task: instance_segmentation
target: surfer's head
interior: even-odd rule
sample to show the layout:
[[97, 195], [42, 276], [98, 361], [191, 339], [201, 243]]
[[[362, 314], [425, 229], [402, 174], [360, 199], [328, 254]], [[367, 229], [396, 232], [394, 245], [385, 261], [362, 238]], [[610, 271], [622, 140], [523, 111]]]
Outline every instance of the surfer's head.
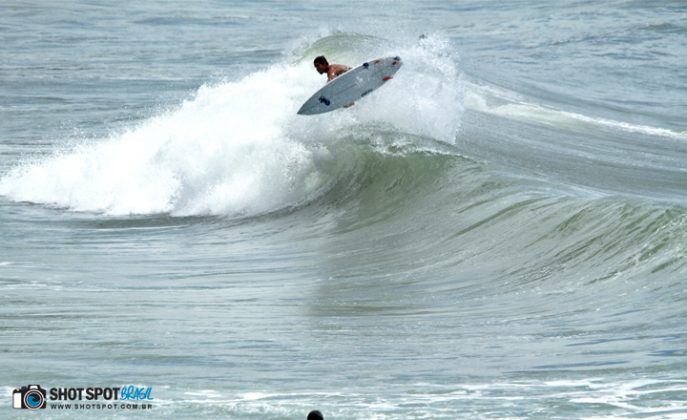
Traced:
[[319, 74], [322, 74], [327, 72], [329, 67], [329, 64], [327, 60], [324, 56], [319, 56], [314, 59], [314, 65]]
[[317, 410], [312, 410], [308, 415], [307, 420], [323, 420], [323, 416], [321, 412]]

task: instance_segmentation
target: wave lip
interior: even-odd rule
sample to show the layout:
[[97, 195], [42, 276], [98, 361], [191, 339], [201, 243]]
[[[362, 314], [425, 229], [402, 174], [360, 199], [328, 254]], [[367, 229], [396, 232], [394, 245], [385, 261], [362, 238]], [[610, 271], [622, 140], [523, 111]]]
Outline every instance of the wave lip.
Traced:
[[82, 211], [92, 211], [115, 215], [169, 212], [176, 215], [224, 213], [236, 214], [258, 212], [288, 204], [318, 187], [318, 176], [313, 164], [313, 154], [304, 145], [289, 139], [283, 128], [293, 108], [292, 98], [301, 94], [302, 87], [281, 83], [277, 76], [297, 73], [298, 67], [276, 66], [265, 71], [253, 74], [238, 82], [201, 87], [194, 99], [186, 102], [177, 110], [155, 117], [126, 132], [92, 144], [78, 146], [73, 150], [21, 165], [13, 169], [0, 180], [0, 193], [14, 200], [45, 203]]
[[[460, 80], [446, 43], [437, 39], [425, 39], [407, 47], [380, 41], [377, 51], [367, 51], [368, 43], [363, 43], [358, 54], [388, 54], [393, 51], [404, 56], [405, 66], [394, 82], [377, 95], [371, 94], [349, 111], [336, 112], [324, 117], [306, 117], [295, 115], [300, 104], [322, 85], [323, 80], [312, 68], [310, 56], [303, 56], [294, 62], [281, 62], [237, 80], [200, 88], [195, 96], [176, 109], [150, 119], [126, 131], [92, 143], [84, 143], [68, 151], [21, 163], [0, 178], [0, 194], [13, 200], [47, 204], [63, 208], [115, 215], [166, 213], [179, 216], [208, 214], [247, 216], [273, 211], [310, 201], [335, 181], [332, 162], [337, 158], [328, 151], [332, 144], [345, 138], [367, 138], [381, 127], [397, 136], [413, 135], [454, 143], [462, 112]], [[331, 44], [331, 39], [324, 37], [311, 52]], [[348, 37], [355, 41], [356, 37], [343, 34], [333, 38]]]
[[470, 84], [469, 89], [465, 96], [466, 107], [485, 113], [512, 119], [536, 122], [543, 124], [548, 124], [560, 127], [574, 128], [580, 125], [584, 125], [595, 128], [599, 127], [651, 136], [656, 136], [679, 140], [687, 140], [687, 131], [678, 131], [665, 128], [640, 124], [636, 124], [600, 117], [595, 117], [545, 106], [529, 102], [513, 92], [509, 92], [492, 87], [476, 84]]

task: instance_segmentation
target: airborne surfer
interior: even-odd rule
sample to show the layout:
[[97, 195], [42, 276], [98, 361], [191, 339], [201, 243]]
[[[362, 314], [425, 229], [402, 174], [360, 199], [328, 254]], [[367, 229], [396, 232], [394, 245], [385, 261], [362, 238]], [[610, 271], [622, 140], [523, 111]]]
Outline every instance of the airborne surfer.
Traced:
[[[319, 56], [314, 59], [314, 65], [319, 74], [323, 74], [326, 73], [327, 75], [328, 82], [351, 69], [351, 67], [343, 64], [329, 64], [327, 60], [324, 56]], [[344, 108], [348, 108], [354, 105], [354, 101], [344, 105]]]
[[341, 64], [329, 64], [327, 60], [324, 56], [319, 56], [314, 59], [314, 66], [318, 73], [322, 74], [326, 73], [328, 81], [329, 81], [351, 69], [349, 66]]
[[296, 113], [300, 115], [314, 115], [329, 112], [343, 107], [347, 108], [354, 105], [357, 100], [366, 96], [390, 80], [401, 66], [402, 62], [399, 56], [379, 58], [365, 62], [355, 68], [342, 64], [330, 64], [324, 56], [318, 56], [313, 61], [314, 67], [319, 74], [327, 74], [328, 82], [306, 101]]

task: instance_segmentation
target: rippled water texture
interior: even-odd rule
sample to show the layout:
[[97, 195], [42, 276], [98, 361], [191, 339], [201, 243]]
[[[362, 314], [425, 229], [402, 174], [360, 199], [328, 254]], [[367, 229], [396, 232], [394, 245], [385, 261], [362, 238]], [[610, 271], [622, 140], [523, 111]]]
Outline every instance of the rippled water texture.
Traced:
[[[131, 383], [153, 386], [152, 418], [303, 418], [314, 408], [328, 418], [687, 418], [686, 242], [687, 110], [687, 7], [681, 2], [610, 1], [402, 2], [135, 2], [12, 2], [0, 4], [0, 383], [0, 417], [12, 416], [10, 391], [31, 382], [47, 387], [116, 386]], [[334, 62], [356, 65], [375, 57], [400, 55], [405, 63], [394, 79], [349, 109], [311, 117], [295, 115], [302, 103], [325, 82], [310, 64], [321, 53]], [[89, 417], [95, 413], [46, 410], [45, 418]], [[104, 410], [96, 416], [123, 418], [138, 413]]]

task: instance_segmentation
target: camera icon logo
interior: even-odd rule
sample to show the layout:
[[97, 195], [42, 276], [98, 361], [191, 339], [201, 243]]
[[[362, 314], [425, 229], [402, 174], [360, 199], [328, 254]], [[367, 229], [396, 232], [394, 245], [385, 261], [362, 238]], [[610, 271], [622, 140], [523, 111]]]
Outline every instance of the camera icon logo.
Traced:
[[41, 409], [45, 409], [46, 405], [46, 391], [38, 385], [28, 385], [14, 390], [12, 394], [13, 400], [13, 408], [18, 409], [28, 409], [32, 410]]

